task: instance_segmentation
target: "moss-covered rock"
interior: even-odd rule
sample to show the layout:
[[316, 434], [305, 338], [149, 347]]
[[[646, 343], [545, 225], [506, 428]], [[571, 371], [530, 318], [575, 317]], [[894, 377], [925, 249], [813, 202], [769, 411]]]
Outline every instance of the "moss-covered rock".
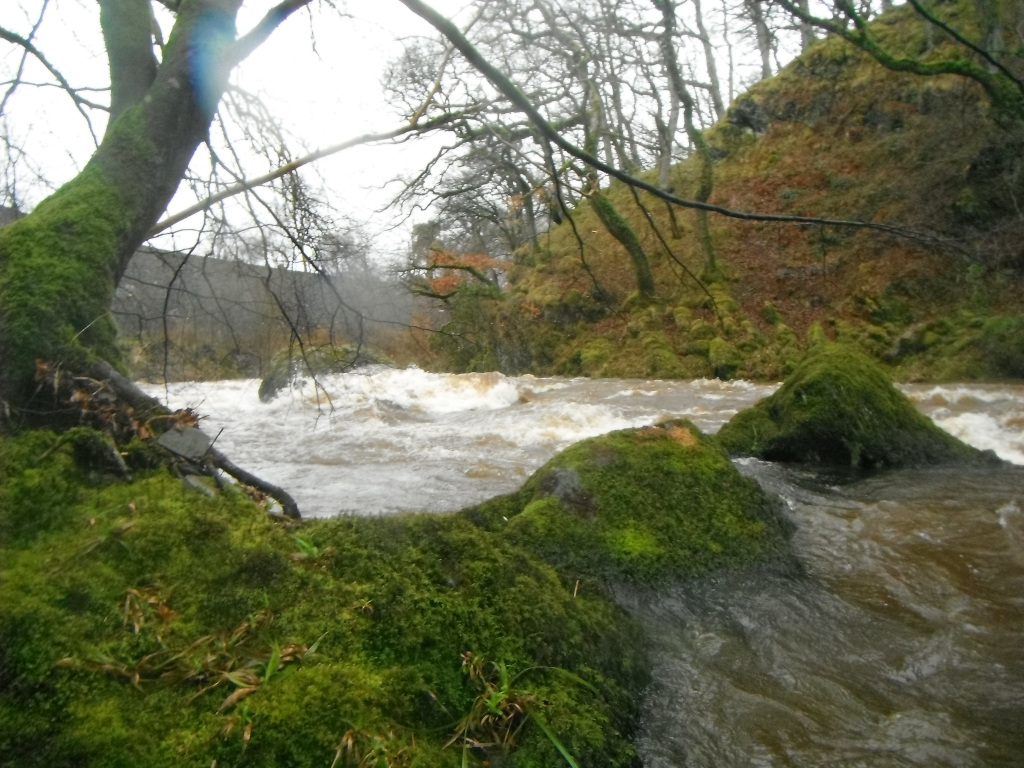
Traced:
[[709, 346], [708, 359], [716, 378], [727, 380], [732, 378], [743, 361], [742, 356], [734, 345], [722, 338], [715, 338], [710, 341]]
[[276, 356], [270, 365], [269, 370], [260, 383], [258, 394], [261, 401], [269, 401], [293, 381], [304, 376], [316, 376], [347, 371], [356, 367], [386, 362], [383, 356], [362, 346], [345, 346], [312, 347], [303, 353], [297, 350], [290, 349]]
[[[461, 515], [326, 519], [297, 527], [274, 520], [237, 490], [212, 498], [189, 492], [166, 470], [139, 474], [133, 483], [90, 480], [76, 465], [73, 446], [49, 433], [30, 432], [0, 445], [0, 762], [14, 766], [257, 766], [397, 765], [436, 768], [500, 763], [545, 768], [564, 762], [545, 728], [584, 766], [632, 766], [637, 760], [629, 739], [648, 672], [642, 635], [630, 617], [594, 589], [573, 595], [573, 584], [505, 534], [483, 530]], [[462, 745], [498, 739], [520, 725], [510, 757]], [[488, 721], [485, 700], [501, 714]]]
[[718, 439], [731, 453], [758, 456], [765, 459], [867, 468], [917, 466], [978, 459], [985, 455], [938, 428], [893, 386], [888, 376], [877, 364], [852, 349], [822, 341], [814, 346], [776, 393], [736, 415], [718, 434]]
[[688, 421], [674, 421], [655, 427], [614, 432], [570, 446], [537, 471], [517, 494], [501, 498], [462, 513], [493, 530], [505, 530], [511, 540], [536, 553], [569, 578], [624, 579], [643, 582], [703, 574], [716, 569], [741, 565], [777, 552], [786, 537], [775, 501], [767, 496], [756, 483], [741, 476], [713, 438], [706, 437]]

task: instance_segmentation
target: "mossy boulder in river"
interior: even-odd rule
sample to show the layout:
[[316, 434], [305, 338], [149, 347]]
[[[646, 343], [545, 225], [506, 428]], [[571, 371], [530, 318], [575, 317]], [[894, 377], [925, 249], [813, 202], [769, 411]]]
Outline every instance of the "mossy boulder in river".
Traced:
[[328, 374], [345, 372], [357, 367], [388, 362], [384, 357], [362, 346], [328, 346], [310, 348], [300, 352], [290, 349], [275, 356], [260, 384], [258, 394], [260, 400], [266, 402], [271, 400], [283, 389], [297, 379], [306, 376], [316, 377]]
[[734, 416], [718, 433], [718, 439], [732, 454], [751, 455], [770, 460], [860, 468], [925, 466], [950, 462], [997, 460], [990, 454], [978, 451], [940, 429], [897, 390], [885, 372], [874, 362], [852, 349], [827, 342], [814, 346], [776, 393]]
[[741, 476], [719, 445], [687, 421], [672, 421], [657, 426], [613, 432], [572, 445], [539, 469], [518, 493], [499, 498], [461, 513], [490, 529], [507, 531], [508, 539], [538, 554], [566, 577], [643, 582], [702, 575], [719, 568], [740, 566], [782, 551], [787, 532], [776, 500], [766, 495], [755, 482]]

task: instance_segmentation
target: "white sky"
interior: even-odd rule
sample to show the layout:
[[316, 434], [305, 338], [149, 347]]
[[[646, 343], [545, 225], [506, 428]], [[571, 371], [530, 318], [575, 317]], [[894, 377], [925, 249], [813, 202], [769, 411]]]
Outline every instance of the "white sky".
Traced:
[[[327, 10], [317, 13], [315, 29], [316, 53], [311, 46], [309, 15], [297, 14], [240, 68], [236, 76], [241, 87], [260, 94], [310, 150], [368, 133], [376, 133], [398, 127], [401, 122], [385, 103], [381, 81], [385, 65], [402, 52], [403, 42], [413, 36], [437, 37], [432, 28], [396, 0], [350, 0], [345, 6], [352, 19], [341, 18]], [[438, 138], [400, 146], [386, 145], [356, 147], [316, 163], [316, 169], [333, 191], [332, 202], [339, 212], [361, 219], [386, 203], [398, 188], [382, 189], [383, 184], [396, 176], [416, 171], [436, 150]], [[432, 5], [439, 11], [455, 18], [467, 0], [433, 0]], [[387, 226], [395, 214], [374, 218], [378, 229]], [[394, 237], [383, 237], [380, 244], [395, 243]], [[239, 29], [248, 28], [244, 15]]]
[[[403, 40], [419, 35], [433, 37], [433, 29], [396, 0], [350, 0], [337, 4], [352, 17], [345, 19], [326, 7], [296, 13], [236, 71], [234, 81], [248, 91], [259, 94], [295, 138], [294, 155], [362, 135], [390, 130], [401, 123], [384, 102], [381, 80], [385, 64], [401, 52]], [[52, 88], [22, 88], [7, 109], [12, 118], [12, 138], [23, 145], [49, 183], [55, 186], [73, 176], [89, 158], [94, 146], [84, 120], [65, 97]], [[422, 141], [403, 146], [361, 146], [320, 161], [310, 168], [327, 183], [330, 199], [339, 214], [364, 220], [391, 198], [382, 185], [398, 174], [411, 172], [433, 154], [435, 143]], [[75, 86], [106, 85], [106, 61], [99, 33], [96, 0], [52, 0], [36, 44]], [[24, 34], [31, 26], [40, 4], [39, 0], [0, 0], [0, 25]], [[249, 0], [239, 18], [239, 32], [249, 29], [276, 0]], [[18, 65], [19, 50], [3, 43], [0, 64], [8, 72]], [[37, 203], [48, 191], [42, 184], [19, 189], [28, 206]], [[455, 17], [466, 0], [433, 0], [434, 8]], [[39, 65], [30, 59], [24, 78], [40, 82], [49, 79]], [[377, 217], [370, 227], [371, 233], [385, 228], [390, 218]], [[401, 247], [402, 237], [382, 237], [383, 247]], [[182, 198], [171, 203], [170, 212], [185, 207], [190, 201]], [[265, 165], [252, 165], [253, 175], [269, 170]], [[107, 95], [99, 93], [95, 100], [104, 102]], [[102, 134], [101, 122], [94, 129]]]

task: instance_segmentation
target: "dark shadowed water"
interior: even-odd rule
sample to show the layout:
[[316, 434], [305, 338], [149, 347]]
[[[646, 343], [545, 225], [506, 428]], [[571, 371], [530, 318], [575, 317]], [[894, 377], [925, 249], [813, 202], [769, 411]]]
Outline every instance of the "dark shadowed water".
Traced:
[[646, 768], [750, 766], [979, 766], [1024, 766], [1024, 474], [1023, 470], [895, 472], [832, 488], [807, 475], [749, 460], [743, 470], [785, 497], [797, 530], [792, 543], [798, 566], [729, 576], [704, 583], [677, 587], [655, 597], [626, 599], [651, 636], [656, 664], [641, 747]]
[[[655, 667], [640, 747], [646, 768], [802, 767], [1024, 766], [1024, 468], [895, 472], [842, 483], [755, 461], [742, 461], [740, 468], [783, 497], [796, 528], [790, 565], [666, 590], [654, 596], [621, 595], [649, 631]], [[503, 377], [499, 374], [438, 375], [417, 371], [379, 370], [326, 378], [319, 394], [309, 382], [264, 405], [256, 398], [257, 381], [170, 385], [171, 400], [209, 414], [208, 429], [236, 462], [290, 489], [307, 515], [385, 514], [408, 509], [453, 510], [517, 488], [533, 470], [570, 442], [608, 431], [683, 415], [709, 433], [775, 387], [741, 382], [589, 381]], [[1024, 388], [999, 385], [906, 386], [918, 407], [946, 429], [980, 448], [992, 448], [1009, 461], [1024, 465]]]

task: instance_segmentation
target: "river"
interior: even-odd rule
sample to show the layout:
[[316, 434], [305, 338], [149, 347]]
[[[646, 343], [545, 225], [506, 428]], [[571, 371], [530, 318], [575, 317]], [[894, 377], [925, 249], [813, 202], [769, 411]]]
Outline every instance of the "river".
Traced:
[[[655, 671], [639, 744], [646, 768], [773, 766], [1022, 766], [1024, 753], [1024, 469], [947, 469], [878, 473], [853, 480], [743, 459], [738, 468], [783, 498], [796, 528], [792, 544], [796, 566], [729, 575], [652, 594], [622, 590], [619, 599], [644, 624], [651, 639]], [[683, 415], [713, 433], [738, 410], [774, 391], [774, 385], [713, 381], [688, 382], [544, 379], [483, 374], [449, 375], [410, 370], [374, 369], [324, 378], [322, 390], [307, 382], [266, 404], [258, 402], [256, 381], [172, 384], [149, 391], [205, 414], [204, 428], [237, 463], [292, 491], [306, 516], [452, 510], [518, 487], [528, 475], [562, 447], [588, 436]], [[1024, 385], [905, 385], [913, 402], [941, 426], [976, 447], [993, 449], [1007, 461], [1024, 466]]]

